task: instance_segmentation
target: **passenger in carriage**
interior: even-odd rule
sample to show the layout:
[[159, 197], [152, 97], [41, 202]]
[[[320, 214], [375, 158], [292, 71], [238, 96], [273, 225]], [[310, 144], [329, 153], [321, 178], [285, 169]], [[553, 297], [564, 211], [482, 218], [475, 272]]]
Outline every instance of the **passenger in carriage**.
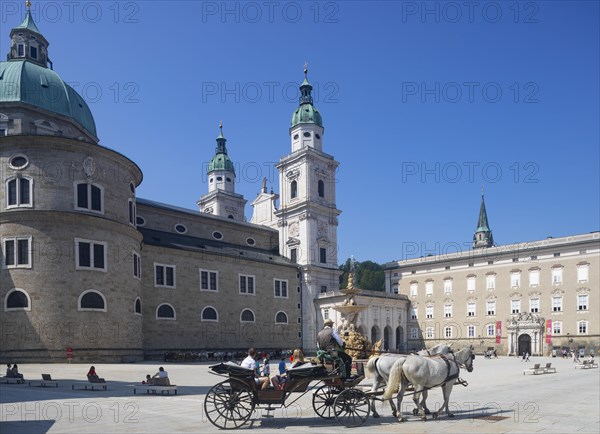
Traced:
[[[285, 382], [289, 379], [287, 375], [287, 370], [284, 374], [276, 375], [270, 379], [275, 389], [281, 390], [284, 388]], [[301, 349], [295, 349], [292, 356], [294, 361], [290, 368], [290, 369], [298, 367], [305, 364], [304, 355]]]
[[269, 377], [265, 377], [259, 376], [256, 372], [256, 361], [257, 353], [255, 349], [252, 347], [248, 349], [247, 357], [242, 361], [240, 366], [244, 368], [251, 369], [254, 371], [255, 379], [256, 384], [258, 388], [264, 390], [268, 388], [270, 384]]

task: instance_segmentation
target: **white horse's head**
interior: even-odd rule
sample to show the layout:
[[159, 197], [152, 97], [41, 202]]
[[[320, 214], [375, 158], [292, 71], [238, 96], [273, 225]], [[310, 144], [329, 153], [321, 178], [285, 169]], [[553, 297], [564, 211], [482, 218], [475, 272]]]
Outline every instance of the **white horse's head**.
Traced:
[[467, 346], [459, 351], [454, 353], [456, 361], [460, 364], [465, 366], [468, 372], [473, 372], [473, 362], [475, 358], [475, 355], [472, 349]]

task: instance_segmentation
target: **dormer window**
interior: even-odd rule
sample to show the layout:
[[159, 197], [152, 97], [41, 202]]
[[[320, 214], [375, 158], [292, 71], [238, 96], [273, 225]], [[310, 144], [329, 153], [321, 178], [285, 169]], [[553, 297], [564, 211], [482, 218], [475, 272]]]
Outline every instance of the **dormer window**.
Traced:
[[38, 58], [38, 51], [37, 47], [33, 46], [30, 46], [30, 54], [31, 58], [36, 59]]

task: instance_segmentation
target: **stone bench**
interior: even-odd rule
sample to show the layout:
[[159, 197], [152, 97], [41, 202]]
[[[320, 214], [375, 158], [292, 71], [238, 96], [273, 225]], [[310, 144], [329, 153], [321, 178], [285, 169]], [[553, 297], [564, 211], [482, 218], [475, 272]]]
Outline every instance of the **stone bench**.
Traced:
[[161, 385], [135, 385], [133, 391], [134, 389], [134, 394], [137, 394], [137, 390], [146, 391], [146, 395], [151, 393], [156, 394], [159, 392], [163, 395], [166, 391], [168, 395], [172, 390], [176, 396], [177, 394], [177, 385], [167, 385], [169, 386]]
[[582, 363], [575, 365], [575, 369], [579, 368], [581, 369], [585, 369], [598, 368], [598, 364], [594, 362], [587, 361], [583, 361]]
[[3, 376], [5, 377], [0, 377], [0, 383], [9, 384], [24, 384], [25, 382], [25, 380], [20, 378], [21, 377], [9, 377]]
[[102, 390], [106, 391], [107, 389], [107, 383], [99, 383], [83, 382], [79, 382], [77, 383], [73, 383], [72, 386], [72, 390]]
[[32, 380], [28, 382], [29, 386], [30, 387], [34, 386], [43, 387], [48, 387], [53, 386], [58, 388], [58, 380], [45, 380], [41, 379], [43, 380]]

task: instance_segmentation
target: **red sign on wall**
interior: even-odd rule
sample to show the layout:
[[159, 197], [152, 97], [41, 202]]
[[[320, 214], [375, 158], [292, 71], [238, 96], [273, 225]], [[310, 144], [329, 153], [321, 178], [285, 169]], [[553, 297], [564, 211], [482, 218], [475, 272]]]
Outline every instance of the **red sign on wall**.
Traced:
[[496, 344], [500, 344], [501, 343], [502, 329], [502, 321], [497, 321], [496, 328]]
[[547, 319], [546, 322], [546, 343], [550, 345], [552, 342], [552, 319]]

